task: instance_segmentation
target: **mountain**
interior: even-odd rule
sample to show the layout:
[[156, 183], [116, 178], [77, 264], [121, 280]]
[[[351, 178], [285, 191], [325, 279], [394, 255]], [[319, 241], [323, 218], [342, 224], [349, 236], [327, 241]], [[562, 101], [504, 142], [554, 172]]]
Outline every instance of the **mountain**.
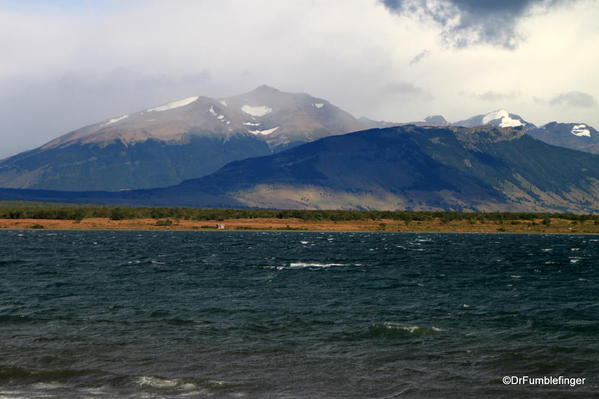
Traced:
[[[537, 139], [553, 145], [592, 153], [599, 154], [599, 132], [587, 124], [583, 123], [567, 123], [551, 122], [543, 126], [538, 127], [531, 123], [526, 121], [518, 115], [510, 113], [503, 109], [484, 114], [478, 115], [468, 119], [451, 124], [457, 126], [471, 127], [489, 125], [503, 127], [517, 127], [522, 128], [529, 134]], [[425, 122], [433, 123], [427, 118]]]
[[243, 95], [217, 99], [195, 96], [130, 114], [122, 115], [73, 131], [38, 148], [0, 161], [0, 187], [70, 190], [117, 190], [169, 186], [185, 180], [210, 174], [231, 161], [265, 155], [327, 136], [365, 129], [374, 125], [362, 122], [325, 100], [305, 94], [286, 93], [267, 86], [261, 86]]
[[599, 156], [550, 145], [530, 137], [522, 129], [502, 128], [488, 126], [472, 128], [405, 125], [391, 128], [369, 130], [325, 138], [268, 156], [232, 162], [213, 174], [168, 188], [112, 193], [79, 193], [0, 189], [0, 200], [42, 200], [139, 205], [321, 209], [391, 209], [481, 211], [538, 211], [591, 213], [599, 211]]
[[449, 125], [450, 123], [441, 115], [433, 115], [426, 117], [424, 120], [425, 123], [431, 125]]
[[564, 123], [552, 122], [538, 128], [533, 129], [527, 132], [532, 136], [547, 143], [554, 145], [578, 150], [592, 153], [599, 154], [599, 132], [587, 124], [583, 123]]
[[473, 127], [487, 125], [502, 127], [520, 127], [527, 130], [535, 127], [535, 125], [526, 121], [518, 115], [510, 113], [504, 109], [500, 109], [486, 114], [481, 114], [468, 119], [453, 123], [454, 126]]

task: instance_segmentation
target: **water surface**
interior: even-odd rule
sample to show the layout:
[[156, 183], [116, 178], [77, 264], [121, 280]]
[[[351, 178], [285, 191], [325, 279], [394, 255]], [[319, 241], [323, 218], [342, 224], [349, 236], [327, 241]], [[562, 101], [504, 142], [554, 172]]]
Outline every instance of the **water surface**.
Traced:
[[[565, 235], [434, 234], [258, 232], [94, 232], [1, 231], [0, 240], [0, 398], [392, 398], [435, 398], [590, 397], [599, 387], [599, 239], [593, 236]], [[587, 377], [583, 386], [504, 386], [500, 379], [505, 375]]]

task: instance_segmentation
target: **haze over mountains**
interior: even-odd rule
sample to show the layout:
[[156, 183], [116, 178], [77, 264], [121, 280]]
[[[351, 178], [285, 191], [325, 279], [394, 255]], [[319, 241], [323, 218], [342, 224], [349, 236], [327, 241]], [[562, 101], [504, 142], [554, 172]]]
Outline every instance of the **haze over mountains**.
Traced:
[[376, 122], [359, 120], [325, 100], [304, 94], [286, 93], [267, 86], [261, 86], [249, 93], [226, 98], [191, 97], [134, 113], [122, 115], [73, 131], [38, 148], [0, 161], [0, 187], [57, 189], [62, 190], [113, 190], [156, 187], [176, 184], [186, 179], [200, 177], [213, 172], [231, 161], [264, 155], [330, 135], [350, 132], [376, 126]]

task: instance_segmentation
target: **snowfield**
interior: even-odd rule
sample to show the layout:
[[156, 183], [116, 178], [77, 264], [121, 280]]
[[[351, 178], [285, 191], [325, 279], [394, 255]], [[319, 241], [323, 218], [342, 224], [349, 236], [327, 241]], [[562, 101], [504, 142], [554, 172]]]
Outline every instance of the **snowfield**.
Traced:
[[147, 112], [158, 112], [165, 111], [182, 107], [190, 104], [196, 101], [196, 100], [200, 97], [196, 96], [195, 97], [191, 97], [176, 101], [163, 105], [156, 107], [147, 109]]
[[256, 106], [244, 105], [240, 108], [245, 113], [255, 117], [260, 117], [272, 112], [272, 108], [271, 108], [267, 106]]

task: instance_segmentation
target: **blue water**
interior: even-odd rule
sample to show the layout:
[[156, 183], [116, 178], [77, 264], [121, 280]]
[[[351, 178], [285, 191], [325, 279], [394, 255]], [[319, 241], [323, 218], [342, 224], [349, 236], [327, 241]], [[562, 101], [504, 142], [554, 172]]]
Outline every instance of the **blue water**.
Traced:
[[[599, 388], [599, 237], [575, 235], [531, 235], [251, 232], [82, 232], [1, 231], [0, 240], [0, 398], [438, 398], [591, 397]], [[505, 375], [585, 377], [585, 385], [505, 386], [500, 380]]]

